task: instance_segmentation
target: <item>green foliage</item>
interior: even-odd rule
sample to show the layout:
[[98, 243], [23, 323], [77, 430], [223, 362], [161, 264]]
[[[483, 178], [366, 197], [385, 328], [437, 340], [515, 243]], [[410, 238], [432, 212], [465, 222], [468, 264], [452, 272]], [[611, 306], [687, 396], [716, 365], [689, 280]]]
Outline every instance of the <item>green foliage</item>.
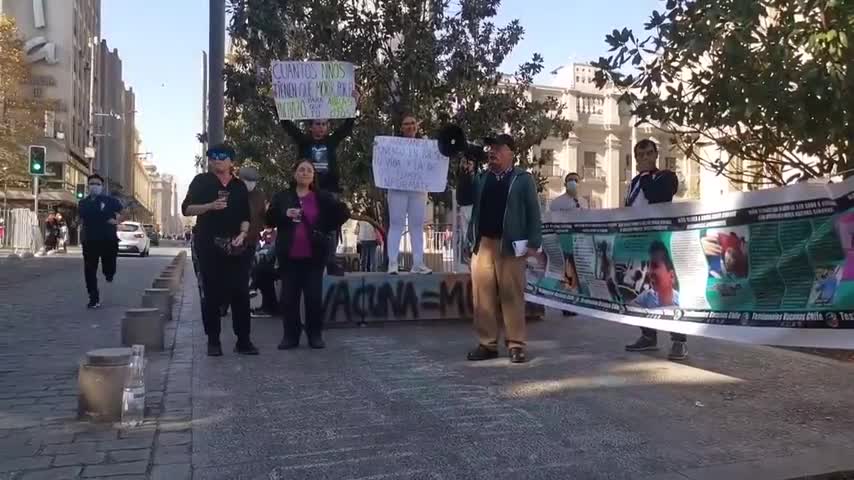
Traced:
[[[239, 156], [260, 167], [267, 188], [279, 188], [290, 179], [288, 167], [295, 157], [285, 133], [277, 123], [275, 109], [271, 99], [269, 62], [288, 59], [352, 61], [357, 67], [357, 81], [361, 96], [359, 115], [354, 133], [339, 155], [343, 187], [356, 212], [382, 219], [384, 194], [372, 186], [371, 157], [374, 136], [394, 134], [402, 113], [414, 113], [421, 121], [421, 132], [430, 137], [446, 122], [460, 123], [470, 139], [478, 139], [507, 126], [516, 138], [521, 165], [528, 167], [538, 162], [526, 152], [551, 134], [566, 138], [572, 125], [561, 118], [562, 106], [556, 100], [532, 101], [525, 95], [535, 76], [544, 68], [539, 54], [508, 77], [497, 70], [525, 32], [517, 20], [498, 27], [493, 21], [501, 0], [463, 0], [452, 5], [449, 0], [378, 0], [372, 3], [337, 0], [231, 0], [230, 34], [234, 45], [226, 73], [226, 135], [236, 146]], [[356, 4], [373, 3], [374, 8], [358, 8]]]
[[[762, 185], [783, 185], [800, 179], [850, 174], [854, 166], [854, 81], [851, 75], [854, 55], [848, 44], [854, 29], [854, 2], [843, 0], [668, 0], [662, 12], [654, 11], [645, 27], [649, 35], [641, 40], [629, 29], [615, 30], [605, 38], [614, 53], [595, 64], [603, 70], [596, 76], [599, 87], [612, 83], [625, 90], [624, 100], [631, 102], [640, 123], [648, 122], [679, 135], [679, 146], [687, 156], [733, 181]], [[709, 145], [729, 154], [712, 160], [697, 153]], [[620, 71], [623, 66], [636, 71], [631, 75]]]

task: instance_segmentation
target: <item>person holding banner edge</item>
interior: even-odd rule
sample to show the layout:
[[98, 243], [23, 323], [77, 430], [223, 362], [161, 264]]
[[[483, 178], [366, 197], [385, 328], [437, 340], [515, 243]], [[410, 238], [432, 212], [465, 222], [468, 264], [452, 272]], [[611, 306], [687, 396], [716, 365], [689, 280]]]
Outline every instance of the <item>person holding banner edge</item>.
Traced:
[[[281, 124], [285, 131], [291, 138], [298, 148], [299, 158], [308, 159], [315, 167], [317, 179], [317, 188], [335, 195], [341, 194], [337, 157], [337, 148], [347, 137], [351, 135], [355, 124], [355, 118], [350, 118], [345, 120], [335, 131], [330, 134], [329, 119], [313, 119], [308, 122], [308, 134], [304, 133], [292, 120], [282, 120]], [[339, 240], [337, 232], [330, 234], [327, 264], [327, 271], [330, 275], [339, 276], [343, 275], [343, 270], [335, 263], [335, 256]], [[357, 110], [360, 99], [358, 91], [354, 89], [352, 94], [356, 100]]]
[[[407, 191], [388, 189], [387, 195], [389, 215], [388, 250], [388, 274], [397, 275], [399, 271], [399, 256], [400, 240], [404, 232], [408, 217], [413, 259], [411, 273], [420, 274], [429, 274], [433, 271], [424, 264], [424, 239], [423, 226], [425, 221], [427, 200], [427, 192]], [[400, 131], [402, 137], [416, 139], [419, 127], [417, 119], [413, 114], [403, 114]]]
[[[660, 203], [670, 203], [678, 189], [678, 179], [673, 171], [657, 169], [658, 149], [656, 143], [649, 139], [642, 139], [635, 145], [634, 152], [638, 173], [631, 181], [625, 203], [625, 207], [632, 207]], [[626, 345], [625, 350], [631, 352], [653, 351], [658, 350], [657, 341], [657, 331], [651, 328], [641, 327], [641, 336], [632, 344]], [[684, 360], [687, 356], [687, 338], [685, 334], [671, 333], [672, 346], [667, 358], [674, 360]], [[667, 274], [672, 273], [672, 263], [667, 257], [670, 267]], [[657, 279], [651, 278], [654, 286]]]

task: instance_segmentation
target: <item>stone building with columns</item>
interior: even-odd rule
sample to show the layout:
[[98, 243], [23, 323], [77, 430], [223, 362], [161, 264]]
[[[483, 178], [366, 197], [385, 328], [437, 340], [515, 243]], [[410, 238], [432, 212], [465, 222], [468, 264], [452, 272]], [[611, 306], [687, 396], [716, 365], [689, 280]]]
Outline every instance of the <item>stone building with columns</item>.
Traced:
[[[549, 180], [542, 195], [543, 205], [563, 192], [563, 178], [567, 173], [576, 172], [582, 177], [579, 194], [590, 202], [591, 208], [616, 208], [622, 206], [628, 185], [635, 173], [633, 147], [637, 141], [648, 137], [659, 146], [659, 167], [674, 170], [681, 181], [675, 201], [709, 198], [740, 190], [725, 179], [689, 160], [674, 146], [672, 136], [649, 125], [636, 127], [628, 105], [619, 102], [620, 93], [616, 90], [598, 89], [594, 83], [595, 68], [587, 64], [574, 63], [556, 69], [548, 85], [534, 85], [529, 92], [534, 99], [557, 98], [564, 106], [564, 117], [574, 122], [574, 128], [568, 139], [548, 138], [535, 149], [535, 156], [547, 156], [553, 160], [540, 168], [540, 173]], [[718, 152], [702, 152], [709, 158]]]

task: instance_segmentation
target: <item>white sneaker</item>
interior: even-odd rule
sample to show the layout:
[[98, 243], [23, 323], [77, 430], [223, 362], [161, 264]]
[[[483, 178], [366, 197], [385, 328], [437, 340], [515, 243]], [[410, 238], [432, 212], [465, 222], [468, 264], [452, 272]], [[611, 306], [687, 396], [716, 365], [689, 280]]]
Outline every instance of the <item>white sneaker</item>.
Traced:
[[391, 275], [397, 275], [399, 272], [399, 267], [398, 263], [394, 262], [389, 262], [388, 267], [387, 273]]
[[416, 274], [429, 274], [433, 273], [432, 270], [425, 265], [423, 264], [422, 264], [414, 266], [411, 270], [411, 273]]

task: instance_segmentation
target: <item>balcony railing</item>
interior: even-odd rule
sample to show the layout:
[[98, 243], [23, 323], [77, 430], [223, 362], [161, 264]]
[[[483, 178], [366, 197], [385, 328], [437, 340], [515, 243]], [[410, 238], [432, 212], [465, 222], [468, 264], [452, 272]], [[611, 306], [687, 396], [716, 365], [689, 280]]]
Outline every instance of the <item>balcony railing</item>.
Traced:
[[538, 170], [542, 176], [547, 177], [556, 177], [561, 178], [565, 175], [562, 168], [556, 165], [552, 164], [547, 164], [542, 166], [538, 167]]
[[604, 105], [605, 101], [604, 97], [589, 95], [580, 95], [577, 97], [576, 110], [578, 113], [599, 115], [602, 115], [604, 111]]

